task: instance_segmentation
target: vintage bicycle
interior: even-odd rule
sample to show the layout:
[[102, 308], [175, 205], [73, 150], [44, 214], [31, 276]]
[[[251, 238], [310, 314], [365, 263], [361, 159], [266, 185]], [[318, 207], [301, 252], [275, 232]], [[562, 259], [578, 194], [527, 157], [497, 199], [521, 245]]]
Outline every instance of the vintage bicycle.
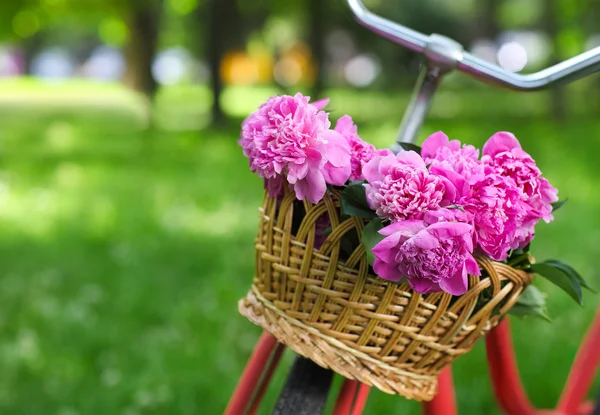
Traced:
[[[560, 83], [568, 83], [600, 70], [600, 48], [596, 48], [536, 73], [525, 75], [512, 73], [476, 57], [465, 51], [461, 45], [449, 38], [436, 34], [426, 35], [376, 15], [368, 10], [360, 0], [347, 0], [350, 9], [360, 24], [372, 31], [400, 45], [423, 55], [424, 59], [413, 97], [404, 115], [395, 145], [398, 151], [402, 143], [413, 143], [426, 116], [436, 89], [445, 75], [456, 70], [483, 82], [496, 86], [524, 92], [544, 89]], [[512, 345], [509, 320], [505, 319], [486, 336], [487, 357], [494, 392], [498, 405], [503, 412], [510, 415], [567, 415], [600, 414], [600, 406], [584, 401], [600, 364], [600, 310], [586, 335], [575, 359], [556, 409], [538, 410], [531, 404], [522, 386]], [[299, 356], [295, 361], [274, 410], [275, 414], [321, 414], [328, 394], [333, 372]], [[229, 415], [254, 414], [285, 348], [273, 337], [265, 332], [259, 340], [225, 412]], [[454, 392], [451, 369], [447, 368], [439, 376], [437, 395], [430, 401], [423, 404], [424, 413], [428, 415], [452, 415], [458, 413]], [[351, 379], [345, 379], [334, 409], [336, 415], [362, 413], [370, 387]]]

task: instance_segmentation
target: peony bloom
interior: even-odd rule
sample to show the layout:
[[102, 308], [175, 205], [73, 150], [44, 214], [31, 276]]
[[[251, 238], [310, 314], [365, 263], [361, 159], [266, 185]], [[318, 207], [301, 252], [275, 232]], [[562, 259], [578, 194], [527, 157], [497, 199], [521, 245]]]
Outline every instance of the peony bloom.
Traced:
[[480, 270], [473, 256], [473, 228], [470, 224], [439, 220], [440, 216], [432, 216], [433, 222], [429, 224], [428, 220], [408, 220], [392, 224], [382, 229], [380, 233], [386, 237], [372, 249], [376, 258], [373, 265], [375, 273], [384, 279], [397, 282], [406, 277], [408, 283], [417, 292], [423, 294], [433, 292], [444, 291], [457, 296], [465, 293], [468, 289], [468, 275], [480, 275]]
[[338, 133], [329, 129], [330, 123], [327, 114], [308, 102], [309, 98], [297, 93], [295, 96], [276, 96], [271, 98], [245, 120], [242, 126], [242, 136], [239, 142], [245, 155], [249, 158], [251, 170], [265, 179], [265, 186], [273, 198], [280, 193], [284, 184], [283, 177], [293, 187], [299, 200], [307, 199], [313, 203], [320, 202], [326, 190], [326, 184], [344, 185], [350, 175], [350, 148], [345, 139]]
[[371, 144], [363, 141], [359, 136], [357, 132], [357, 127], [353, 122], [352, 118], [348, 115], [345, 115], [336, 122], [335, 131], [339, 132], [346, 140], [350, 147], [350, 157], [352, 172], [349, 179], [354, 180], [364, 180], [362, 170], [365, 164], [370, 161], [373, 157], [389, 155], [393, 154], [391, 150], [386, 149], [378, 150]]
[[488, 169], [485, 178], [474, 184], [472, 198], [465, 206], [466, 210], [473, 215], [473, 223], [475, 228], [477, 242], [480, 249], [492, 259], [500, 261], [506, 259], [510, 250], [518, 247], [525, 236], [520, 234], [519, 230], [525, 213], [525, 207], [521, 199], [522, 191], [512, 180]]
[[479, 160], [479, 150], [470, 145], [463, 145], [462, 148], [459, 140], [449, 140], [447, 136], [442, 132], [436, 132], [427, 138], [424, 142], [422, 146], [421, 154], [427, 164], [451, 170], [459, 174], [470, 182], [478, 179], [482, 177], [484, 173], [482, 164]]
[[407, 219], [421, 219], [428, 210], [436, 210], [445, 205], [451, 203], [455, 197], [456, 192], [451, 183], [447, 180], [429, 173], [422, 158], [415, 151], [399, 152], [400, 154], [375, 157], [364, 166], [363, 174], [368, 183], [365, 184], [367, 200], [371, 208], [376, 211], [377, 215], [393, 221], [401, 221]]
[[541, 172], [532, 157], [522, 149], [519, 142], [513, 134], [506, 132], [498, 132], [484, 144], [482, 162], [488, 165], [501, 175], [510, 178], [523, 192], [523, 200], [527, 206], [524, 223], [535, 222], [537, 218], [549, 222], [553, 219], [551, 203], [558, 200], [557, 191], [545, 178], [541, 177]]

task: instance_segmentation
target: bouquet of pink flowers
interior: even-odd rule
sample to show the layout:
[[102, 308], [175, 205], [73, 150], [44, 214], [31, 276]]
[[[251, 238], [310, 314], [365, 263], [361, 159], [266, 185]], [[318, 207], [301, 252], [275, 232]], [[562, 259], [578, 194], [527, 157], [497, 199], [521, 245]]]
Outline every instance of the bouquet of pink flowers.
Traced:
[[[545, 276], [581, 303], [581, 289], [588, 286], [578, 273], [559, 260], [534, 264], [529, 249], [538, 221], [553, 221], [553, 212], [563, 204], [558, 201], [557, 191], [542, 174], [533, 158], [523, 150], [515, 135], [507, 132], [495, 133], [484, 145], [482, 151], [449, 138], [440, 131], [426, 138], [421, 148], [408, 144], [398, 155], [389, 150], [378, 150], [361, 139], [350, 115], [341, 116], [333, 129], [325, 108], [327, 100], [311, 103], [308, 97], [297, 95], [272, 97], [244, 121], [240, 143], [253, 171], [264, 179], [266, 188], [271, 197], [278, 197], [286, 188], [295, 192], [296, 198], [317, 204], [330, 189], [341, 189], [341, 214], [362, 218], [366, 224], [361, 239], [367, 250], [367, 256], [375, 274], [391, 282], [406, 281], [414, 291], [422, 294], [444, 291], [454, 296], [462, 296], [469, 288], [468, 275], [483, 274], [474, 257], [485, 256], [495, 261], [505, 262], [512, 267]], [[531, 285], [514, 308], [517, 314], [545, 316], [544, 296]], [[324, 240], [328, 223], [323, 223]]]

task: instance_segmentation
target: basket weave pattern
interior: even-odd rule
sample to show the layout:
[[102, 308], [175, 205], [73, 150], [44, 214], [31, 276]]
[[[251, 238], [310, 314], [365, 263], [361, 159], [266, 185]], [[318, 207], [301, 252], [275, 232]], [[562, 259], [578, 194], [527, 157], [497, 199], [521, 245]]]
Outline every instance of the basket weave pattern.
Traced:
[[[296, 352], [346, 377], [358, 380], [386, 392], [421, 401], [432, 400], [437, 388], [437, 376], [443, 368], [470, 350], [475, 342], [498, 323], [532, 279], [531, 275], [483, 257], [476, 259], [487, 277], [469, 276], [469, 292], [458, 298], [446, 293], [418, 294], [405, 283], [400, 284], [390, 283], [370, 274], [364, 247], [360, 244], [349, 254], [344, 255], [342, 237], [350, 231], [360, 235], [365, 224], [362, 219], [355, 217], [340, 218], [339, 193], [333, 192], [316, 205], [302, 201], [305, 214], [297, 231], [292, 235], [295, 196], [289, 192], [279, 201], [265, 195], [256, 243], [256, 273], [251, 291], [239, 304], [239, 311], [254, 323], [261, 326]], [[318, 249], [314, 246], [318, 236], [317, 222], [325, 214], [329, 220], [332, 230]], [[477, 303], [483, 290], [492, 295], [486, 304]]]

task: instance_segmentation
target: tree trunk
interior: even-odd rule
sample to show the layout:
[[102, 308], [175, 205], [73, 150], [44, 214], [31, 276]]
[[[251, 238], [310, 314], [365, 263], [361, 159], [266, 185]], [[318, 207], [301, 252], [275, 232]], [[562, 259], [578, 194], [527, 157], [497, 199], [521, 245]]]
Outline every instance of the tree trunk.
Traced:
[[319, 99], [324, 87], [325, 47], [325, 35], [324, 18], [328, 4], [328, 0], [308, 0], [309, 21], [310, 32], [309, 43], [312, 53], [315, 66], [315, 79], [311, 93], [313, 100]]
[[129, 40], [125, 48], [126, 71], [124, 77], [124, 83], [129, 87], [153, 99], [158, 85], [152, 74], [152, 64], [157, 48], [162, 10], [162, 1], [135, 8], [128, 17], [127, 21], [129, 29]]
[[239, 10], [235, 0], [207, 0], [207, 7], [208, 5], [206, 28], [207, 56], [209, 61], [210, 77], [210, 84], [212, 93], [213, 101], [211, 110], [213, 123], [220, 124], [224, 122], [226, 118], [221, 103], [221, 95], [223, 88], [223, 84], [221, 76], [221, 63], [228, 50], [239, 47], [242, 43], [243, 35]]
[[210, 75], [210, 83], [212, 94], [212, 106], [211, 108], [212, 122], [216, 124], [220, 124], [224, 122], [225, 116], [221, 104], [221, 95], [223, 87], [220, 70], [223, 56], [225, 52], [222, 46], [222, 40], [220, 37], [220, 14], [220, 6], [221, 0], [208, 0], [208, 13], [207, 36], [208, 48], [207, 46]]
[[477, 31], [476, 36], [479, 38], [487, 39], [493, 42], [495, 42], [501, 32], [501, 29], [497, 20], [498, 16], [497, 12], [500, 0], [480, 0], [476, 3], [478, 8], [477, 13], [478, 18], [476, 27]]
[[37, 53], [42, 49], [43, 43], [43, 36], [37, 33], [23, 41], [22, 45], [23, 59], [23, 70], [26, 75], [31, 75], [32, 73], [33, 60]]

